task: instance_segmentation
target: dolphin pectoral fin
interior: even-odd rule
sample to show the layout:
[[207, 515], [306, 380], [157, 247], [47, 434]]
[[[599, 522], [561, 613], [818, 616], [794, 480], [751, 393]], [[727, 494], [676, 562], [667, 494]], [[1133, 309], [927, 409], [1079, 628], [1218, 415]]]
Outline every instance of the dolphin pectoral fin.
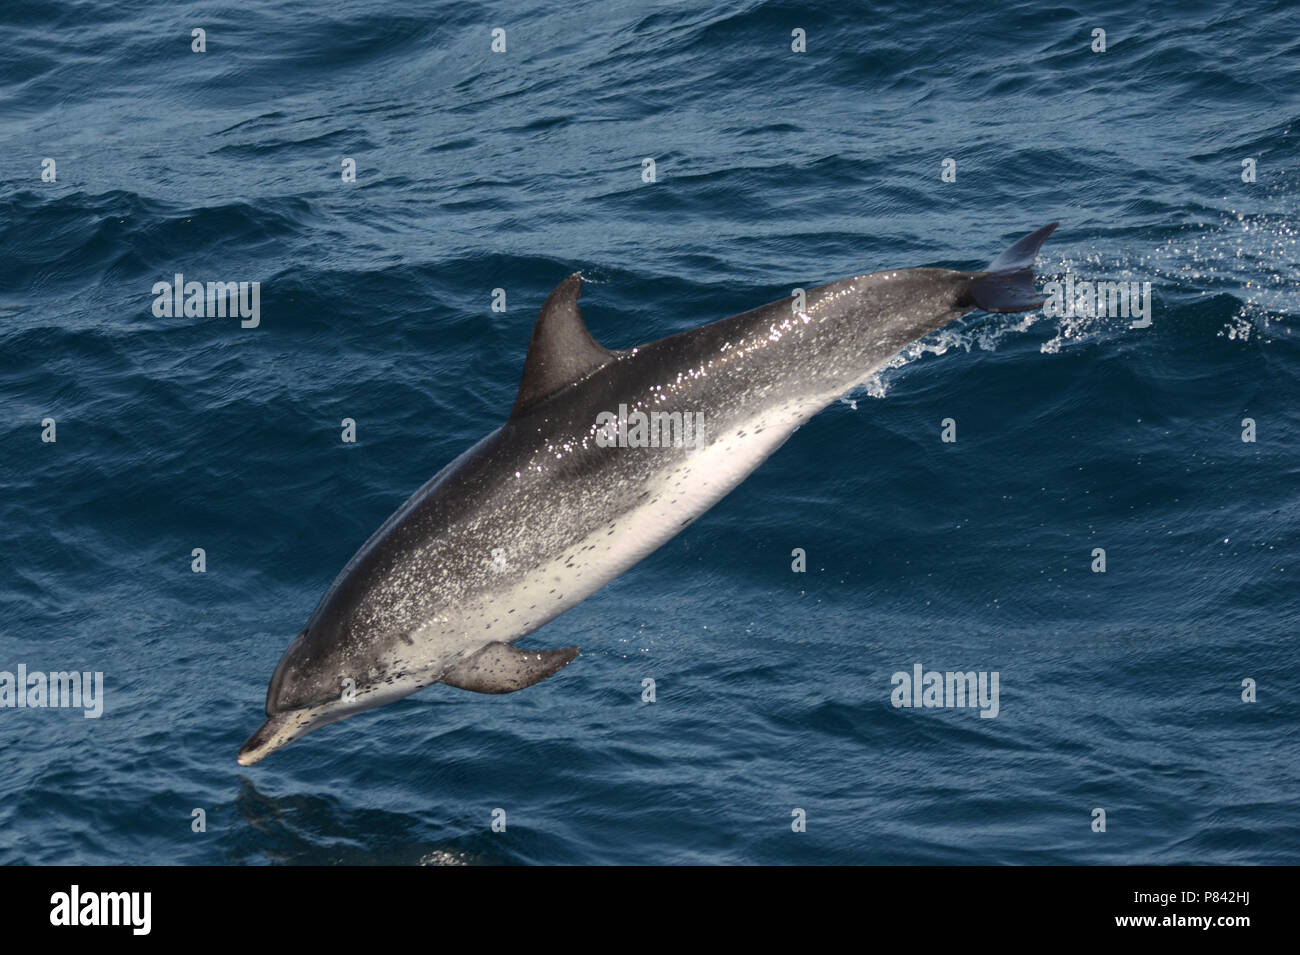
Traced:
[[573, 660], [579, 652], [576, 647], [547, 650], [522, 650], [500, 642], [493, 642], [444, 673], [439, 682], [473, 692], [499, 694], [513, 692], [535, 684], [557, 672]]

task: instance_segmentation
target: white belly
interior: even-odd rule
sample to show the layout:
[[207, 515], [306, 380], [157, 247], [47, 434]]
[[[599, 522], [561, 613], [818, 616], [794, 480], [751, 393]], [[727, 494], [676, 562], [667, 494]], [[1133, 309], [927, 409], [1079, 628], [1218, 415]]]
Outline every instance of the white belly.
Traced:
[[[429, 662], [436, 668], [473, 653], [490, 641], [511, 642], [531, 632], [578, 603], [654, 551], [738, 485], [828, 401], [819, 397], [775, 409], [733, 427], [699, 450], [686, 455], [675, 449], [675, 465], [657, 474], [642, 505], [607, 519], [598, 529], [543, 564], [528, 569], [513, 585], [509, 581], [515, 568], [502, 567], [502, 588], [459, 607], [454, 616], [464, 622], [463, 637], [443, 660]], [[444, 618], [430, 624], [428, 635], [447, 632], [449, 620]]]

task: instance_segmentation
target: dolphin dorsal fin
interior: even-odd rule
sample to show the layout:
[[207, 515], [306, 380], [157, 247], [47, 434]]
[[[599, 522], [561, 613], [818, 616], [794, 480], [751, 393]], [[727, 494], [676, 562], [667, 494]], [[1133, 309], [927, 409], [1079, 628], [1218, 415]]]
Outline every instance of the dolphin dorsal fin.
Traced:
[[591, 336], [583, 320], [577, 303], [582, 282], [580, 273], [574, 273], [559, 284], [548, 297], [540, 311], [534, 327], [521, 381], [511, 417], [517, 416], [540, 401], [600, 368], [614, 357], [614, 353], [598, 344]]

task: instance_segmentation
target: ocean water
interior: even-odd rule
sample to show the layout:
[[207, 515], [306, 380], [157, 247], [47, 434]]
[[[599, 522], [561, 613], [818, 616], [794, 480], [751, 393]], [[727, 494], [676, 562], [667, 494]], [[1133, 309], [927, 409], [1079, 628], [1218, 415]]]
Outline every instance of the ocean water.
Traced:
[[[104, 712], [0, 707], [0, 863], [1275, 863], [1299, 861], [1300, 290], [1300, 11], [1282, 0], [1142, 5], [697, 3], [167, 4], [6, 0], [0, 27], [0, 670], [103, 672]], [[584, 313], [597, 340], [617, 348], [657, 339], [844, 276], [896, 266], [980, 267], [1024, 232], [1061, 220], [1038, 262], [1040, 281], [1150, 281], [1150, 327], [1123, 317], [975, 314], [928, 340], [805, 426], [746, 482], [667, 546], [520, 645], [582, 647], [574, 665], [524, 692], [492, 698], [439, 686], [315, 732], [246, 770], [235, 751], [261, 720], [266, 684], [279, 657], [347, 558], [414, 489], [509, 412], [537, 308], [560, 278], [584, 270]], [[999, 673], [999, 710], [894, 707], [892, 674], [915, 667]], [[186, 279], [260, 282], [259, 326], [230, 317], [156, 317], [153, 285]]]

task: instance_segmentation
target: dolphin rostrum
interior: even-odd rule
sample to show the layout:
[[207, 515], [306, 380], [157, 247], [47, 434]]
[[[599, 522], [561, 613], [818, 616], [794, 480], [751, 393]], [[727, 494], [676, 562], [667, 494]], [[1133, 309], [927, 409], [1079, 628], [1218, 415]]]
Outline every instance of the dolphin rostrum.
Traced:
[[905, 346], [975, 309], [1008, 313], [1038, 308], [1044, 300], [1034, 290], [1032, 262], [1055, 222], [1019, 240], [981, 272], [917, 268], [854, 276], [808, 291], [804, 301], [787, 299], [638, 347], [612, 352], [589, 334], [577, 305], [582, 279], [575, 273], [549, 295], [537, 318], [516, 401], [506, 422], [442, 469], [378, 529], [342, 570], [282, 658], [268, 685], [265, 722], [242, 746], [237, 761], [249, 766], [315, 728], [395, 700], [436, 682], [481, 693], [509, 693], [541, 681], [573, 661], [578, 649], [520, 650], [510, 645], [578, 603], [674, 536], [748, 476], [807, 419], [877, 371]]

